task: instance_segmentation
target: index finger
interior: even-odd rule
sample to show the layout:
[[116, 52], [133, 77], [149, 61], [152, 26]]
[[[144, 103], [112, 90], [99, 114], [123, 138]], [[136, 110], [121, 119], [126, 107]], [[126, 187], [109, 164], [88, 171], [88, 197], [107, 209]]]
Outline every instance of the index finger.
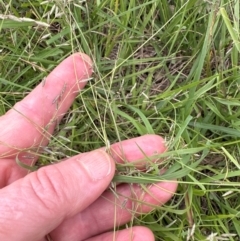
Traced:
[[60, 120], [69, 108], [74, 100], [79, 90], [81, 90], [85, 85], [92, 72], [92, 63], [90, 59], [87, 55], [80, 53], [75, 53], [66, 59], [57, 66], [42, 83], [41, 83], [27, 96], [21, 101], [16, 104], [13, 108], [0, 118], [0, 157], [8, 157], [13, 155], [26, 148], [34, 147], [40, 145], [46, 145], [50, 136], [53, 131], [55, 126]]

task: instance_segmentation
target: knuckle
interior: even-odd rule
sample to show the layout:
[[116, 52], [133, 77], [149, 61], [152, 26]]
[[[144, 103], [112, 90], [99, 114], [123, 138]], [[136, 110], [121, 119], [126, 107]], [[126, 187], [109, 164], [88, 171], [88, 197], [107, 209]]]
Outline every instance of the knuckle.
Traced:
[[38, 116], [37, 113], [36, 109], [32, 106], [28, 104], [30, 103], [24, 101], [24, 100], [17, 102], [14, 106], [12, 110], [14, 110], [14, 113], [16, 113], [16, 111], [20, 113], [24, 118], [24, 116], [27, 117], [32, 116], [36, 117]]
[[51, 166], [51, 168], [46, 167], [42, 168], [37, 171], [33, 173], [33, 178], [30, 178], [30, 186], [32, 194], [33, 195], [35, 199], [34, 201], [38, 201], [39, 202], [41, 206], [50, 211], [57, 211], [67, 199], [63, 189], [64, 185], [64, 179], [65, 179], [60, 170], [55, 166]]

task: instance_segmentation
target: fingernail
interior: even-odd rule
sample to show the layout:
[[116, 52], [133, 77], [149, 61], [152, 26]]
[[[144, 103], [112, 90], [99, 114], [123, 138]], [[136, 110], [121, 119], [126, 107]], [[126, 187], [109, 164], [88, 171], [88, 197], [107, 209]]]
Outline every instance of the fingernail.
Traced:
[[98, 151], [94, 151], [90, 152], [83, 157], [80, 161], [83, 167], [86, 171], [90, 178], [94, 181], [96, 181], [104, 178], [110, 174], [111, 172], [112, 166], [110, 156], [105, 152], [101, 150], [96, 150]]
[[80, 56], [83, 61], [88, 64], [91, 69], [93, 65], [91, 58], [87, 55], [83, 53], [80, 53]]

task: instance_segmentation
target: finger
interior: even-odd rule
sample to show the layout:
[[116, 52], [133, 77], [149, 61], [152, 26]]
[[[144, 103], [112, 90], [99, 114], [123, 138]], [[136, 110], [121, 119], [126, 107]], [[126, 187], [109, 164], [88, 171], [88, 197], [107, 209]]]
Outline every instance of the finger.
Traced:
[[170, 182], [163, 182], [149, 186], [146, 191], [137, 185], [131, 185], [123, 184], [117, 187], [117, 194], [113, 194], [113, 192], [109, 190], [105, 192], [102, 196], [91, 205], [87, 209], [71, 218], [66, 220], [56, 229], [51, 234], [52, 240], [67, 241], [70, 235], [72, 241], [84, 240], [100, 233], [106, 232], [114, 227], [118, 227], [128, 222], [141, 214], [148, 213], [155, 208], [165, 204], [175, 193], [177, 186], [177, 181], [172, 181]]
[[[75, 240], [84, 239], [113, 228], [116, 208], [120, 211], [125, 210], [124, 215], [120, 215], [119, 222], [122, 223], [128, 222], [132, 216], [132, 211], [128, 210], [122, 209], [124, 203], [125, 203], [131, 206], [131, 198], [126, 199], [126, 196], [131, 197], [132, 190], [129, 185], [120, 185], [116, 192], [120, 193], [118, 203], [114, 201], [115, 196], [111, 191], [107, 191], [104, 195], [104, 198], [97, 199], [96, 203], [82, 213], [79, 214], [74, 217], [63, 222], [52, 234], [55, 239], [60, 241], [68, 240], [69, 235], [71, 235], [71, 240]], [[163, 138], [156, 135], [146, 135], [141, 137], [135, 138], [111, 145], [111, 154], [116, 162], [134, 162], [138, 160], [142, 160], [144, 158], [163, 153], [166, 149]], [[174, 193], [177, 185], [175, 182], [171, 183], [161, 183], [155, 187], [148, 203], [153, 204], [151, 205], [165, 203]], [[135, 184], [135, 191], [140, 193], [141, 195], [143, 190]], [[148, 204], [143, 211], [147, 211], [153, 208], [153, 206], [149, 207]], [[102, 220], [108, 220], [108, 222], [102, 222]], [[94, 226], [90, 225], [94, 223]]]
[[[166, 146], [163, 138], [157, 135], [146, 135], [139, 137], [113, 144], [110, 148], [111, 152], [111, 156], [112, 156], [116, 163], [128, 163], [126, 162], [132, 163], [141, 160], [145, 159], [145, 164], [143, 164], [143, 161], [139, 162], [140, 166], [138, 167], [143, 167], [146, 163], [146, 157], [156, 156], [160, 154], [166, 151]], [[1, 160], [1, 166], [0, 175], [2, 171], [2, 174], [0, 180], [0, 188], [5, 186], [22, 177], [26, 174], [26, 171], [19, 167], [15, 165], [15, 160], [11, 166], [9, 160]], [[100, 148], [103, 150], [106, 148]], [[155, 160], [158, 160], [157, 156]]]
[[154, 236], [152, 232], [148, 228], [142, 227], [133, 227], [131, 228], [119, 231], [113, 232], [108, 232], [86, 240], [84, 241], [100, 241], [98, 240], [105, 241], [109, 241], [113, 240], [118, 241], [154, 241]]
[[46, 145], [51, 134], [55, 126], [60, 120], [69, 108], [74, 100], [79, 90], [83, 88], [92, 72], [92, 64], [90, 58], [84, 54], [76, 53], [66, 59], [50, 73], [48, 77], [32, 91], [29, 95], [19, 102], [9, 111], [5, 115], [0, 118], [0, 130], [1, 134], [0, 139], [0, 157], [8, 157], [26, 148], [35, 147], [39, 145]]
[[155, 161], [158, 159], [158, 155], [165, 152], [167, 149], [164, 139], [161, 136], [148, 134], [143, 136], [134, 138], [117, 143], [113, 144], [110, 148], [110, 153], [113, 158], [116, 162], [117, 163], [135, 163], [135, 167], [141, 168], [145, 167], [148, 161], [150, 162]]
[[48, 233], [55, 228], [64, 220], [80, 212], [97, 199], [108, 186], [114, 174], [115, 169], [113, 159], [103, 151], [99, 150], [76, 156], [66, 161], [55, 165], [44, 167], [34, 172], [6, 187], [0, 190], [0, 240], [18, 241], [33, 240], [40, 240]]

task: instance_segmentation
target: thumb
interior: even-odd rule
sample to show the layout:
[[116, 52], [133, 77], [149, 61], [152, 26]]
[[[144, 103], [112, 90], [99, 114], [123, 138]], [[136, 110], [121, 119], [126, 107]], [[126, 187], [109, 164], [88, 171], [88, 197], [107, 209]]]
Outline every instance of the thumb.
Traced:
[[44, 167], [34, 172], [6, 187], [0, 190], [0, 240], [18, 241], [33, 240], [39, 240], [55, 228], [66, 218], [70, 217], [83, 210], [98, 198], [108, 186], [111, 181], [115, 171], [114, 162], [108, 154], [101, 150], [95, 151], [78, 155], [55, 165]]

